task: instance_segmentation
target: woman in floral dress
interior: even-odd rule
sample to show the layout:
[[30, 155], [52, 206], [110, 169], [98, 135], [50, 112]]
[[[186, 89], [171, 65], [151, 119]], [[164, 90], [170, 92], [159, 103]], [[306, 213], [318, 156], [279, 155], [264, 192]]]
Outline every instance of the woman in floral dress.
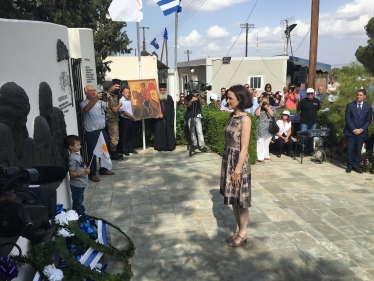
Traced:
[[231, 114], [225, 129], [225, 135], [226, 145], [222, 160], [220, 192], [224, 197], [224, 204], [228, 205], [232, 205], [234, 215], [236, 222], [236, 229], [233, 235], [226, 239], [230, 247], [237, 247], [242, 245], [248, 238], [247, 227], [249, 216], [249, 208], [251, 204], [251, 175], [250, 164], [248, 154], [248, 148], [251, 130], [251, 119], [243, 110], [252, 107], [252, 97], [247, 89], [241, 85], [237, 85], [232, 87], [228, 90], [227, 99], [227, 105], [229, 110], [235, 110]]

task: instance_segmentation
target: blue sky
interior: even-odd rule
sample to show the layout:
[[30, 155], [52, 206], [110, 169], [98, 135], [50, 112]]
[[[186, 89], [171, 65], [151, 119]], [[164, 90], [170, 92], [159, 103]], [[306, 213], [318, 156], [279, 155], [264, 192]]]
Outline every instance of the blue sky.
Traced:
[[[255, 7], [247, 23], [255, 24], [255, 28], [249, 30], [249, 39], [248, 56], [256, 56], [256, 46], [257, 36], [259, 40], [259, 56], [269, 56], [283, 54], [284, 50], [283, 28], [281, 26], [281, 20], [293, 17], [297, 26], [295, 30], [295, 35], [291, 38], [294, 55], [303, 58], [309, 59], [309, 33], [311, 14], [311, 0], [258, 0], [256, 5], [256, 0], [183, 0], [183, 12], [179, 14], [179, 21], [181, 25], [178, 32], [178, 62], [187, 60], [186, 50], [191, 50], [190, 60], [212, 57], [221, 57], [225, 56], [242, 57], [245, 53], [245, 32], [243, 31], [229, 53], [228, 52], [241, 31], [240, 25], [245, 23], [253, 7]], [[320, 7], [319, 39], [318, 48], [318, 61], [334, 65], [345, 64], [355, 60], [354, 54], [358, 46], [367, 44], [367, 38], [364, 28], [370, 18], [374, 16], [372, 0], [321, 0]], [[161, 10], [153, 0], [143, 0], [144, 19], [139, 24], [150, 28], [146, 32], [147, 51], [152, 52], [156, 50], [148, 44], [156, 37], [161, 48], [156, 53], [161, 54], [162, 34], [163, 27], [168, 27], [169, 33], [169, 66], [173, 69], [175, 39], [174, 32], [174, 15], [164, 16]], [[128, 23], [125, 29], [129, 37], [133, 42], [130, 46], [136, 49], [136, 23]]]

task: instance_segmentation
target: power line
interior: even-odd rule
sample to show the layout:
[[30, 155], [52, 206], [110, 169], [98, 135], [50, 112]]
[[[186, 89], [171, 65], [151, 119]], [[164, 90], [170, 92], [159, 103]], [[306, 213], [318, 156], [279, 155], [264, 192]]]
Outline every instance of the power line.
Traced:
[[310, 27], [308, 31], [309, 32], [307, 32], [302, 40], [297, 48], [294, 53], [296, 53], [299, 48], [307, 36], [311, 29]]
[[[225, 57], [227, 57], [233, 47], [236, 43], [243, 31], [243, 29], [242, 28], [239, 34], [234, 42], [227, 53]], [[256, 6], [258, 2], [258, 0], [256, 0], [256, 1], [249, 15], [246, 20], [246, 23], [248, 23], [248, 21]], [[218, 73], [223, 64], [222, 62], [221, 64], [217, 71], [209, 83], [210, 84]], [[240, 66], [244, 58], [245, 57], [243, 57], [234, 74], [235, 76], [235, 74]], [[230, 83], [233, 77], [233, 76], [232, 76], [228, 84]]]
[[263, 62], [267, 68], [273, 75], [280, 83], [285, 84], [286, 82], [281, 81], [271, 70], [266, 63], [262, 56], [261, 57], [261, 58]]

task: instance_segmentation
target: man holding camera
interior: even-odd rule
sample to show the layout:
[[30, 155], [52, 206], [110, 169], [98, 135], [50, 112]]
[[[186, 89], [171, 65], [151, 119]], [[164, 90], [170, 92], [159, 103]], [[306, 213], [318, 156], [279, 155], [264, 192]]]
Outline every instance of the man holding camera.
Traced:
[[206, 147], [202, 130], [202, 125], [201, 121], [202, 115], [201, 106], [203, 105], [203, 101], [200, 95], [198, 89], [188, 95], [185, 99], [187, 104], [187, 111], [185, 117], [187, 120], [190, 131], [191, 140], [192, 144], [192, 150], [196, 150], [197, 147], [201, 152], [206, 152], [208, 151]]
[[[96, 156], [93, 155], [93, 152], [97, 143], [100, 133], [102, 133], [107, 144], [108, 142], [108, 137], [107, 133], [105, 129], [105, 112], [108, 108], [112, 108], [113, 106], [112, 100], [109, 93], [106, 93], [106, 97], [108, 98], [108, 103], [102, 100], [103, 95], [102, 92], [97, 93], [92, 85], [85, 86], [86, 99], [80, 103], [80, 107], [83, 115], [83, 121], [85, 132], [84, 138], [87, 144], [87, 152], [89, 161], [91, 161], [89, 179], [95, 182], [100, 182], [100, 180], [96, 174]], [[114, 175], [114, 172], [110, 171], [102, 167], [98, 170], [100, 175]]]

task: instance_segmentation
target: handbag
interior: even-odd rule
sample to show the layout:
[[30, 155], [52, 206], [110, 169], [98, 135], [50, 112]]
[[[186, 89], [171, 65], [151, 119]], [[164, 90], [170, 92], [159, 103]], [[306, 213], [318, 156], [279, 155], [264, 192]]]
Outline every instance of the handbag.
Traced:
[[278, 125], [277, 126], [275, 118], [271, 116], [270, 116], [267, 111], [266, 114], [270, 117], [271, 117], [271, 119], [269, 123], [268, 132], [273, 135], [274, 135], [280, 131], [280, 129]]

